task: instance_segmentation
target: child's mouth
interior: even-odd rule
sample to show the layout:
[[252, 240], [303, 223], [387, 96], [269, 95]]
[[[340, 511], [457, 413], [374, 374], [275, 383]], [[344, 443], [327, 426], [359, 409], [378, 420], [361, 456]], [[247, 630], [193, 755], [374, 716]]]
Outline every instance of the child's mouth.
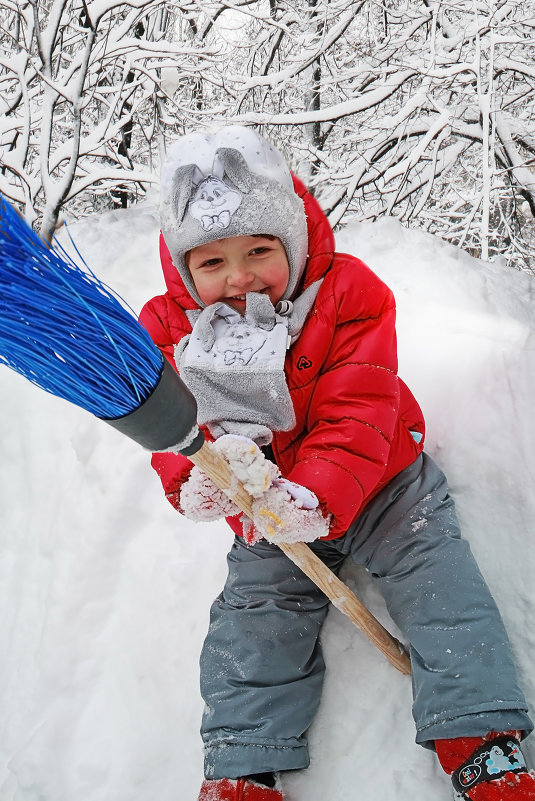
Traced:
[[[233, 301], [246, 301], [246, 294], [241, 294], [243, 295], [238, 295], [229, 297], [228, 300]], [[260, 290], [252, 290], [257, 294], [268, 294], [269, 292], [269, 288], [264, 288]]]

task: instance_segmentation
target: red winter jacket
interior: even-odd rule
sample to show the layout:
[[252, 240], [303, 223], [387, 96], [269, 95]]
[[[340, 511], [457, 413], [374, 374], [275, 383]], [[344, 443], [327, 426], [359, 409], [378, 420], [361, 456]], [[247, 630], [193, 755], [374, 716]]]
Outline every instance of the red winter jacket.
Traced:
[[[289, 432], [274, 432], [272, 446], [276, 461], [284, 477], [310, 488], [334, 517], [328, 539], [341, 536], [370, 499], [398, 473], [413, 462], [423, 447], [424, 422], [418, 403], [398, 376], [395, 324], [395, 302], [391, 291], [365, 264], [353, 256], [335, 253], [333, 232], [318, 204], [298, 179], [294, 179], [296, 192], [304, 199], [308, 225], [309, 254], [300, 291], [323, 276], [324, 280], [300, 336], [286, 354], [285, 373], [297, 420], [295, 427]], [[173, 265], [165, 244], [161, 238], [161, 258], [168, 291], [145, 304], [139, 319], [173, 366], [174, 345], [192, 329], [183, 310], [197, 308]], [[179, 491], [192, 466], [188, 458], [168, 453], [153, 454], [152, 464], [160, 476], [167, 498], [179, 509]], [[236, 517], [228, 520], [236, 533], [241, 533]], [[411, 432], [422, 435], [418, 444]]]

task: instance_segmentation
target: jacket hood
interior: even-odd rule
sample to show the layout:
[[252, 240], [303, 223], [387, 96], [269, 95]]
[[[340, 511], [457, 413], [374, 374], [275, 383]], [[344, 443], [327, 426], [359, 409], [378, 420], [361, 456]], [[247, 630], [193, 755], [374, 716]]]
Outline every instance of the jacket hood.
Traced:
[[[303, 183], [297, 177], [292, 176], [295, 192], [303, 200], [307, 222], [308, 244], [308, 255], [302, 279], [297, 294], [301, 292], [313, 283], [323, 277], [330, 267], [334, 254], [335, 243], [332, 229], [324, 213], [315, 199], [309, 192]], [[195, 309], [199, 307], [196, 301], [192, 298], [172, 261], [171, 256], [162, 235], [160, 233], [160, 253], [162, 268], [168, 292], [175, 301], [185, 309]]]

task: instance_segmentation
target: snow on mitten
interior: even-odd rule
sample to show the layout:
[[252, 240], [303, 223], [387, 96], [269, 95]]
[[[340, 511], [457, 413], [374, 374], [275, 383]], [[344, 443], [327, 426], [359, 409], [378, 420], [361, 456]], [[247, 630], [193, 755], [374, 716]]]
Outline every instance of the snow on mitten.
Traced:
[[273, 542], [309, 542], [328, 534], [330, 516], [325, 517], [318, 507], [319, 503], [315, 494], [305, 487], [281, 477], [278, 467], [266, 458], [256, 443], [250, 439], [239, 435], [229, 434], [221, 437], [216, 441], [215, 446], [227, 460], [233, 472], [253, 498], [253, 521], [244, 516], [243, 528], [244, 538], [249, 545], [264, 537]]
[[[243, 515], [243, 529], [245, 541], [250, 545], [263, 537], [273, 542], [309, 542], [328, 534], [330, 516], [325, 516], [318, 507], [318, 500], [314, 493], [302, 486], [281, 477], [278, 467], [267, 459], [254, 441], [241, 435], [229, 434], [222, 436], [213, 443], [213, 447], [218, 450], [228, 463], [234, 476], [241, 482], [253, 500], [253, 521]], [[194, 467], [187, 482], [183, 485], [180, 495], [180, 504], [184, 514], [190, 519], [200, 521], [210, 521], [239, 514], [240, 510], [228, 496], [216, 486], [214, 482], [198, 468]]]
[[198, 467], [194, 466], [187, 481], [182, 486], [180, 493], [180, 509], [187, 518], [197, 522], [211, 522], [229, 516], [235, 516], [241, 511], [226, 494]]
[[233, 473], [252, 497], [257, 498], [261, 496], [270, 485], [273, 479], [280, 475], [277, 466], [267, 460], [257, 444], [251, 439], [242, 435], [230, 434], [224, 434], [215, 441], [214, 446], [223, 456], [228, 463]]
[[[276, 543], [310, 542], [328, 535], [331, 516], [325, 516], [317, 505], [317, 498], [315, 508], [308, 508], [302, 504], [300, 499], [275, 482], [266, 491], [262, 496], [253, 502], [253, 523], [256, 531], [270, 541]], [[294, 485], [293, 492], [306, 498], [308, 503], [313, 502], [314, 494], [299, 485]], [[295, 487], [299, 487], [299, 491], [295, 491]]]
[[[219, 451], [229, 464], [233, 473], [253, 498], [260, 497], [270, 484], [272, 479], [279, 475], [277, 467], [266, 459], [257, 444], [247, 437], [229, 434], [221, 437], [213, 443], [213, 448]], [[187, 481], [183, 484], [180, 494], [180, 506], [185, 516], [192, 520], [208, 522], [239, 514], [241, 510], [200, 468], [194, 466]]]
[[301, 485], [280, 477], [272, 481], [273, 485], [286, 490], [299, 507], [305, 509], [315, 509], [318, 507], [319, 503], [317, 496], [309, 489]]

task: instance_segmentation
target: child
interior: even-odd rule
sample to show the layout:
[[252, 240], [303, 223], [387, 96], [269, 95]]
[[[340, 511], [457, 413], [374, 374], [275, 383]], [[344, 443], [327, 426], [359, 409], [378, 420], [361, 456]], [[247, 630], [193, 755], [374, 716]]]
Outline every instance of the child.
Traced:
[[[434, 751], [462, 797], [476, 801], [524, 801], [535, 798], [535, 775], [527, 771], [518, 742], [532, 730], [501, 617], [458, 526], [444, 475], [423, 450], [424, 422], [418, 404], [397, 374], [394, 300], [391, 292], [358, 258], [334, 252], [334, 235], [317, 202], [288, 170], [281, 155], [253, 130], [231, 125], [212, 134], [195, 133], [180, 139], [170, 150], [162, 171], [161, 254], [168, 291], [145, 305], [140, 320], [197, 397], [200, 421], [218, 444], [230, 438], [234, 443], [255, 441], [273, 463], [269, 479], [286, 506], [302, 515], [302, 537], [335, 573], [347, 556], [368, 569], [384, 596], [391, 616], [410, 644], [417, 742]], [[306, 734], [319, 704], [324, 668], [318, 637], [329, 601], [271, 541], [262, 538], [261, 520], [246, 528], [232, 503], [184, 457], [168, 453], [152, 456], [170, 503], [196, 520], [226, 516], [237, 535], [228, 558], [229, 576], [212, 609], [210, 626], [201, 657], [201, 689], [206, 705], [201, 729], [205, 747], [205, 775], [198, 801], [283, 801], [278, 773], [308, 767]]]

